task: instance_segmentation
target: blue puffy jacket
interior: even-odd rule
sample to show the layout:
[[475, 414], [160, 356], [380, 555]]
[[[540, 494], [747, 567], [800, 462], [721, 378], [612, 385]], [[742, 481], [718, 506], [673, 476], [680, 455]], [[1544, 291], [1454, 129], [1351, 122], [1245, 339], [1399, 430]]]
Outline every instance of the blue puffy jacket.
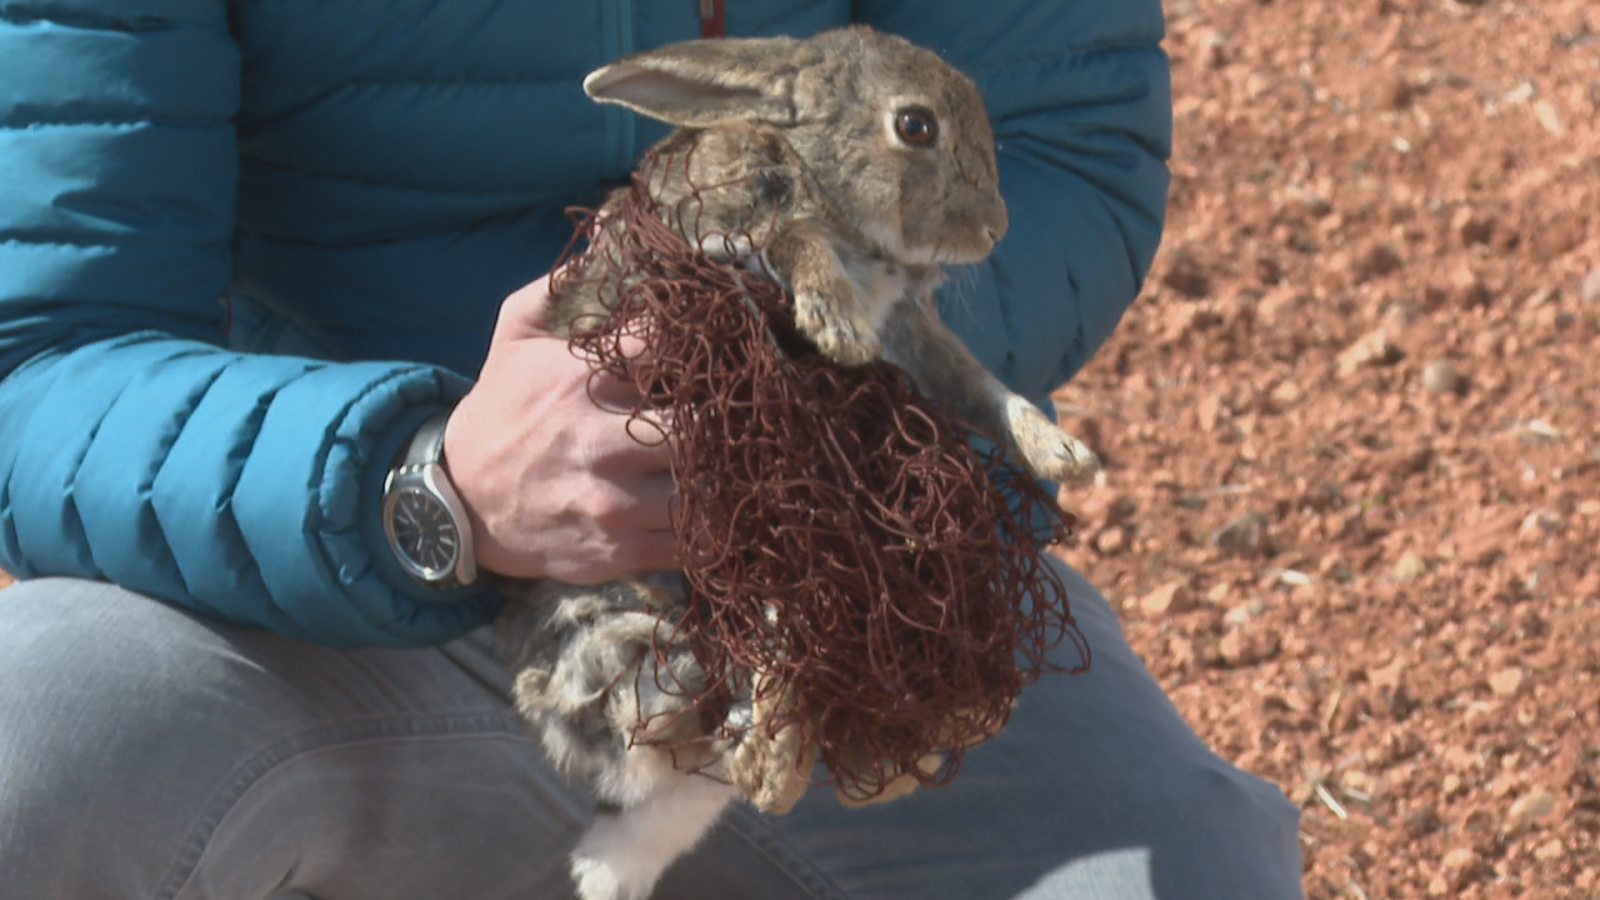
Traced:
[[[589, 69], [638, 48], [700, 36], [702, 20], [695, 0], [609, 0], [562, 4], [512, 0], [272, 0], [0, 0], [0, 567], [23, 577], [57, 573], [110, 580], [198, 610], [328, 644], [417, 645], [447, 640], [489, 620], [496, 601], [483, 587], [441, 597], [408, 581], [389, 554], [377, 523], [381, 479], [397, 448], [424, 418], [460, 399], [480, 364], [501, 298], [546, 270], [572, 231], [562, 207], [596, 201], [662, 128], [582, 97], [580, 79]], [[991, 261], [958, 280], [947, 314], [979, 357], [1021, 393], [1041, 398], [1078, 368], [1114, 327], [1151, 262], [1163, 223], [1171, 97], [1158, 0], [726, 0], [728, 34], [807, 34], [856, 19], [936, 49], [976, 79], [992, 112], [1013, 227]]]

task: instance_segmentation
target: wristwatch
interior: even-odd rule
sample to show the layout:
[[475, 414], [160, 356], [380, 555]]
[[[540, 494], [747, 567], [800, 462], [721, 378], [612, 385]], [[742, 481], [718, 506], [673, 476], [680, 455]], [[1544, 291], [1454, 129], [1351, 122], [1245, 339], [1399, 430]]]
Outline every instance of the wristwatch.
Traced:
[[384, 485], [382, 523], [390, 548], [409, 575], [426, 586], [442, 588], [471, 584], [477, 577], [469, 520], [458, 495], [448, 477], [443, 464], [444, 436], [448, 413], [440, 413], [423, 424], [390, 471]]

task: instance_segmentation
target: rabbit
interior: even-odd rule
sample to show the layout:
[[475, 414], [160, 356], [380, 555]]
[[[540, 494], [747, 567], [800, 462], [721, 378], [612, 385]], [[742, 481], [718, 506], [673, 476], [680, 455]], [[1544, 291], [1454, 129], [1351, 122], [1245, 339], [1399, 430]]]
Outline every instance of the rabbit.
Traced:
[[[764, 271], [792, 293], [796, 326], [827, 358], [847, 367], [882, 358], [905, 369], [922, 392], [943, 400], [1042, 479], [1081, 483], [1099, 470], [1094, 453], [986, 371], [938, 317], [932, 297], [946, 266], [984, 260], [1008, 228], [990, 126], [976, 85], [936, 55], [905, 40], [858, 25], [797, 39], [785, 37], [688, 41], [626, 56], [591, 73], [582, 84], [588, 96], [677, 126], [657, 148], [694, 143], [693, 154], [648, 156], [678, 161], [647, 172], [652, 193], [666, 209], [696, 195], [694, 185], [719, 185], [695, 198], [699, 234], [681, 234], [712, 257]], [[498, 653], [514, 677], [513, 697], [557, 768], [592, 785], [600, 801], [596, 818], [571, 855], [572, 871], [581, 900], [644, 900], [668, 865], [694, 845], [739, 795], [768, 812], [786, 812], [804, 790], [808, 759], [791, 726], [769, 738], [753, 727], [740, 745], [717, 740], [689, 699], [701, 687], [693, 656], [673, 629], [684, 593], [668, 576], [654, 576], [591, 588], [546, 581], [516, 585], [496, 626]], [[551, 296], [551, 322], [567, 323], [602, 314], [616, 301], [616, 287], [577, 276]], [[782, 713], [745, 697], [727, 715], [744, 723]], [[671, 748], [633, 740], [639, 722], [658, 723]], [[716, 236], [745, 235], [748, 245]]]

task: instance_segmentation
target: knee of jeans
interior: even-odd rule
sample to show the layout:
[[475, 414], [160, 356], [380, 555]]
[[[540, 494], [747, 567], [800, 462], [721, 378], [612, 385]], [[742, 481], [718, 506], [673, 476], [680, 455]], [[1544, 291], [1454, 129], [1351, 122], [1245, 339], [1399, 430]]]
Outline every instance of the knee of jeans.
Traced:
[[106, 791], [128, 792], [129, 782], [158, 777], [193, 762], [189, 751], [206, 740], [207, 726], [213, 729], [224, 686], [210, 676], [219, 659], [192, 652], [195, 634], [185, 632], [178, 612], [157, 610], [142, 621], [118, 612], [101, 618], [92, 601], [74, 609], [71, 595], [36, 597], [44, 588], [27, 582], [6, 590], [5, 603], [0, 603], [0, 806], [24, 798], [104, 797]]

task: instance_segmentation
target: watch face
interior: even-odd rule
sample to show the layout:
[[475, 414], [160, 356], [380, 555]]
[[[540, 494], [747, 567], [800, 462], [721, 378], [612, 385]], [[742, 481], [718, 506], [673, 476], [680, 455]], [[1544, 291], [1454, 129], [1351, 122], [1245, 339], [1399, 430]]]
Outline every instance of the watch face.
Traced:
[[415, 489], [403, 489], [395, 496], [391, 522], [394, 541], [403, 556], [421, 570], [424, 577], [435, 578], [452, 570], [456, 562], [460, 546], [459, 533], [445, 506], [429, 494]]

